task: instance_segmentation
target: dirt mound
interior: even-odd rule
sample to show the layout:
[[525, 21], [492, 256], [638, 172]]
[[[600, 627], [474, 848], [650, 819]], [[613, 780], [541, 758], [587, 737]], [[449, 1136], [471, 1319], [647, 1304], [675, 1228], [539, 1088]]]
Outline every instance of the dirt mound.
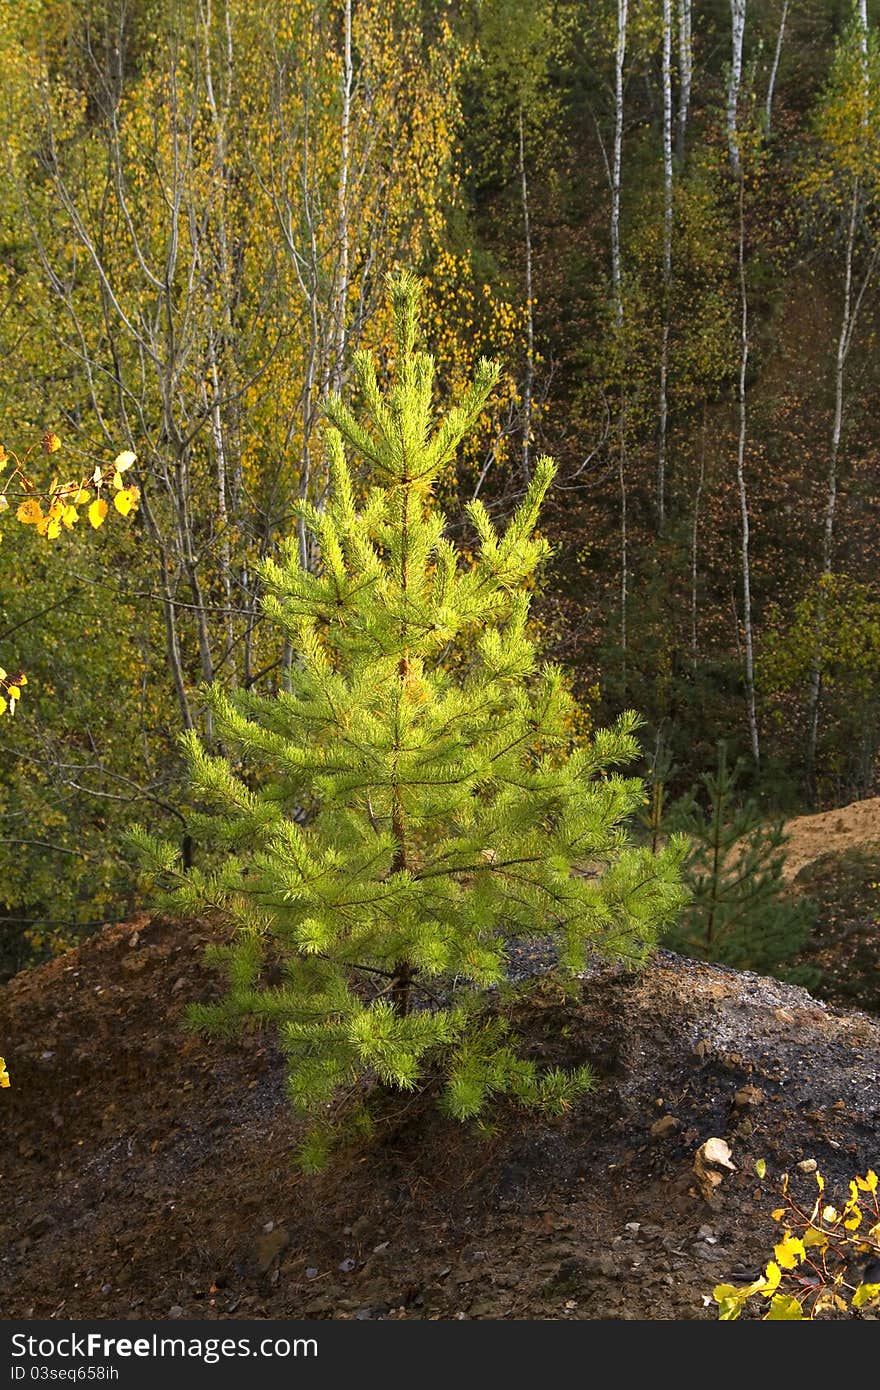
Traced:
[[785, 831], [789, 839], [785, 849], [784, 877], [789, 881], [794, 880], [804, 867], [825, 854], [880, 848], [880, 796], [855, 802], [844, 807], [817, 814], [797, 817], [786, 822]]
[[[525, 1051], [545, 1061], [591, 1062], [602, 1078], [595, 1092], [561, 1120], [540, 1122], [504, 1108], [482, 1132], [443, 1117], [429, 1093], [379, 1105], [374, 1136], [345, 1152], [318, 1178], [304, 1178], [292, 1166], [299, 1135], [285, 1098], [283, 1064], [269, 1037], [257, 1035], [227, 1046], [194, 1040], [180, 1024], [186, 1001], [211, 998], [215, 985], [199, 962], [210, 928], [147, 918], [108, 930], [69, 954], [14, 979], [0, 992], [0, 1033], [14, 1088], [0, 1094], [3, 1131], [0, 1315], [8, 1317], [158, 1317], [695, 1318], [715, 1316], [705, 1299], [716, 1282], [751, 1278], [767, 1257], [773, 1234], [773, 1191], [760, 1189], [752, 1164], [763, 1156], [771, 1175], [815, 1158], [833, 1193], [878, 1159], [880, 1027], [861, 1014], [838, 1014], [795, 987], [662, 954], [641, 977], [608, 968], [585, 975], [579, 999], [567, 999], [548, 982], [515, 1016]], [[692, 1160], [700, 1143], [711, 1136], [728, 1138], [736, 1164], [711, 1207], [696, 1188]]]

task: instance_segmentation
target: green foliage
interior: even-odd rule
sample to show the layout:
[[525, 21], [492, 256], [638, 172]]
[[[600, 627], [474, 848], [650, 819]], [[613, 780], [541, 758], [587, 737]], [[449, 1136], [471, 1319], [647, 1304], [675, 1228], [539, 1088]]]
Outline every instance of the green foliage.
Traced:
[[774, 629], [768, 635], [761, 661], [761, 687], [775, 706], [777, 721], [782, 724], [789, 716], [791, 694], [808, 685], [814, 661], [818, 668], [826, 716], [819, 751], [819, 771], [824, 790], [833, 797], [842, 786], [872, 787], [880, 739], [880, 601], [874, 587], [842, 574], [822, 575], [795, 606], [787, 622], [778, 617]]
[[[859, 1176], [850, 1182], [848, 1200], [839, 1208], [826, 1201], [824, 1180], [820, 1173], [814, 1174], [818, 1192], [813, 1204], [804, 1204], [791, 1194], [788, 1175], [784, 1173], [780, 1185], [782, 1205], [772, 1212], [773, 1219], [784, 1224], [784, 1235], [774, 1246], [774, 1259], [768, 1263], [762, 1276], [746, 1286], [720, 1284], [713, 1290], [720, 1320], [736, 1320], [759, 1299], [767, 1300], [763, 1320], [811, 1320], [830, 1314], [860, 1315], [861, 1310], [880, 1307], [880, 1207], [878, 1203], [878, 1175], [870, 1169], [864, 1178]], [[766, 1166], [761, 1159], [755, 1165], [759, 1180], [764, 1178]]]
[[668, 823], [689, 836], [690, 848], [684, 865], [684, 879], [691, 891], [691, 900], [669, 934], [669, 944], [694, 957], [777, 975], [808, 984], [814, 978], [806, 970], [788, 968], [787, 963], [803, 947], [815, 910], [807, 899], [787, 895], [783, 875], [785, 837], [781, 824], [767, 824], [753, 800], [740, 800], [736, 792], [742, 764], [729, 767], [725, 743], [718, 745], [716, 770], [702, 775], [699, 785], [707, 807], [702, 808], [698, 795], [692, 792], [673, 807]]
[[[238, 929], [235, 943], [224, 956], [229, 992], [220, 1005], [197, 1010], [195, 1023], [222, 1031], [248, 1017], [276, 1026], [289, 1059], [291, 1099], [323, 1129], [340, 1095], [366, 1077], [403, 1091], [418, 1086], [430, 1061], [442, 1066], [448, 1109], [461, 1118], [478, 1115], [491, 1098], [505, 1094], [526, 1105], [559, 1111], [590, 1084], [589, 1071], [544, 1074], [518, 1057], [501, 1024], [481, 1021], [473, 993], [505, 979], [508, 942], [521, 936], [557, 939], [563, 970], [579, 971], [590, 952], [639, 963], [684, 899], [678, 874], [685, 845], [677, 839], [656, 856], [631, 844], [626, 823], [642, 802], [642, 783], [614, 770], [637, 756], [633, 712], [574, 748], [570, 732], [574, 707], [560, 668], [540, 661], [527, 631], [531, 587], [550, 546], [534, 529], [554, 468], [545, 458], [507, 528], [499, 532], [479, 500], [466, 508], [477, 539], [472, 553], [456, 548], [432, 499], [438, 477], [480, 415], [498, 374], [486, 361], [460, 402], [436, 424], [432, 417], [433, 360], [416, 348], [417, 283], [403, 274], [391, 283], [397, 342], [396, 376], [383, 392], [370, 356], [356, 358], [361, 409], [356, 413], [336, 395], [326, 405], [331, 494], [324, 511], [304, 503], [299, 512], [321, 555], [317, 572], [303, 569], [295, 540], [263, 567], [266, 617], [291, 639], [296, 655], [287, 689], [273, 696], [214, 686], [207, 696], [224, 754], [212, 755], [194, 734], [184, 740], [195, 793], [205, 808], [192, 830], [221, 851], [209, 868], [177, 871], [173, 850], [137, 833], [139, 850], [172, 887], [169, 902], [185, 914], [213, 907]], [[348, 454], [365, 460], [370, 480], [365, 502], [358, 508]]]

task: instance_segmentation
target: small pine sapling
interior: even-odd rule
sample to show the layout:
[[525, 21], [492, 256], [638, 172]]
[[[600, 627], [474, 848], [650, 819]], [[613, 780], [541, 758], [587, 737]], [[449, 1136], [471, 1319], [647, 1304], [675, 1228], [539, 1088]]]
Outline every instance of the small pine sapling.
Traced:
[[[330, 495], [324, 510], [304, 501], [299, 512], [320, 557], [314, 572], [303, 568], [295, 538], [262, 567], [266, 615], [296, 652], [288, 688], [276, 694], [214, 686], [207, 696], [225, 756], [212, 756], [194, 733], [183, 739], [194, 788], [204, 808], [192, 832], [219, 851], [210, 866], [183, 871], [172, 848], [137, 830], [134, 841], [182, 914], [214, 910], [237, 928], [233, 946], [212, 952], [226, 970], [229, 991], [219, 1004], [192, 1010], [197, 1026], [224, 1034], [249, 1017], [276, 1027], [289, 1061], [289, 1094], [313, 1124], [302, 1158], [307, 1167], [321, 1163], [340, 1103], [371, 1080], [409, 1091], [431, 1070], [443, 1077], [447, 1108], [458, 1118], [474, 1117], [497, 1095], [558, 1112], [592, 1084], [589, 1069], [544, 1072], [518, 1055], [503, 1021], [485, 1014], [486, 987], [505, 981], [511, 939], [542, 936], [557, 942], [559, 969], [574, 975], [592, 952], [633, 963], [643, 961], [684, 900], [679, 871], [685, 845], [676, 838], [658, 855], [632, 844], [627, 825], [643, 801], [643, 784], [614, 770], [638, 756], [633, 712], [574, 747], [574, 704], [561, 669], [539, 661], [527, 627], [533, 578], [550, 549], [534, 528], [555, 468], [539, 459], [525, 497], [506, 528], [499, 532], [479, 500], [466, 507], [476, 540], [471, 554], [456, 549], [434, 499], [435, 483], [480, 415], [499, 373], [485, 360], [459, 403], [435, 424], [432, 414], [433, 359], [416, 349], [418, 282], [403, 274], [390, 282], [397, 341], [396, 375], [383, 392], [370, 355], [355, 358], [360, 413], [333, 395], [326, 403]], [[349, 456], [363, 460], [369, 485], [359, 506]]]
[[669, 934], [669, 946], [700, 959], [771, 974], [805, 985], [815, 981], [816, 972], [787, 965], [806, 944], [815, 910], [811, 900], [789, 893], [783, 876], [785, 835], [781, 822], [767, 824], [754, 801], [737, 795], [741, 764], [729, 765], [725, 743], [719, 742], [716, 771], [704, 773], [700, 779], [706, 811], [693, 792], [671, 809], [668, 823], [687, 836], [691, 844], [684, 864], [683, 877], [691, 892], [690, 900]]

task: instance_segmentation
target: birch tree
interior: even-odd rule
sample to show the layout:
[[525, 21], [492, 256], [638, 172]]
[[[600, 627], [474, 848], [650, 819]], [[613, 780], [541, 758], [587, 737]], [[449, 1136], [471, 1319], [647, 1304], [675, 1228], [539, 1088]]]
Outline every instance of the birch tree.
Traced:
[[789, 7], [789, 0], [783, 0], [773, 58], [769, 75], [765, 109], [765, 128], [768, 139], [771, 133], [772, 121], [772, 109], [775, 90], [782, 50]]
[[677, 117], [677, 157], [679, 165], [684, 164], [687, 128], [691, 97], [693, 57], [692, 52], [692, 0], [678, 0], [678, 47], [679, 93]]
[[[815, 166], [805, 181], [806, 192], [834, 214], [843, 215], [843, 244], [842, 305], [833, 366], [833, 408], [826, 479], [826, 491], [821, 538], [821, 579], [827, 583], [833, 575], [841, 458], [847, 403], [847, 368], [866, 294], [874, 276], [880, 251], [880, 240], [865, 210], [876, 199], [880, 166], [877, 135], [877, 61], [870, 51], [866, 0], [856, 0], [853, 25], [837, 52], [831, 80], [817, 123], [819, 148]], [[815, 793], [815, 773], [821, 705], [825, 607], [819, 602], [815, 646], [809, 683], [806, 762], [808, 784]]]
[[657, 477], [657, 500], [658, 530], [662, 532], [665, 520], [666, 497], [669, 353], [672, 273], [673, 213], [673, 158], [672, 137], [673, 115], [672, 86], [672, 0], [663, 0], [662, 29], [663, 155], [663, 245], [659, 414]]
[[728, 81], [726, 113], [729, 157], [734, 176], [740, 177], [741, 169], [741, 159], [738, 117], [743, 61], [743, 44], [746, 20], [747, 0], [730, 0], [731, 18], [731, 61]]
[[[624, 325], [624, 311], [620, 228], [622, 153], [624, 126], [624, 78], [627, 42], [628, 0], [618, 0], [614, 74], [614, 127], [611, 178], [611, 248], [613, 305], [615, 326], [621, 351]], [[620, 634], [624, 683], [626, 678], [628, 598], [629, 575], [628, 570], [628, 500], [626, 470], [626, 397], [621, 363], [621, 397], [618, 424], [618, 480], [620, 503]]]

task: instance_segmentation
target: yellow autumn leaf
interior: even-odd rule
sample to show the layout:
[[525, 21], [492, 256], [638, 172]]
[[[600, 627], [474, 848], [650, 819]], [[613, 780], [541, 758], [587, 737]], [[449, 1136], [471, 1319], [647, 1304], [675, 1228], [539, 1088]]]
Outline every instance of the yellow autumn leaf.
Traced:
[[41, 504], [37, 499], [29, 498], [22, 502], [17, 509], [16, 516], [18, 520], [24, 524], [38, 524], [43, 515]]
[[106, 517], [108, 510], [108, 504], [101, 498], [96, 498], [90, 505], [88, 511], [88, 518], [92, 527], [96, 529], [101, 526]]
[[114, 459], [114, 467], [117, 473], [122, 473], [132, 466], [136, 460], [136, 455], [130, 451], [123, 451]]
[[7, 451], [3, 445], [0, 445], [0, 467], [4, 466], [8, 460], [9, 456]]
[[84, 505], [90, 500], [90, 493], [85, 489], [79, 489], [76, 493], [72, 500], [72, 505], [79, 507]]
[[55, 539], [59, 536], [61, 529], [61, 521], [56, 517], [47, 520], [46, 535], [49, 540]]
[[60, 438], [54, 432], [49, 432], [43, 437], [42, 444], [42, 448], [46, 454], [53, 454], [59, 451], [62, 446]]
[[827, 1235], [821, 1231], [811, 1227], [807, 1229], [804, 1235], [803, 1240], [805, 1248], [812, 1248], [814, 1247], [827, 1248], [829, 1243]]
[[774, 1252], [778, 1263], [781, 1269], [790, 1270], [795, 1268], [805, 1257], [806, 1252], [803, 1241], [799, 1238], [793, 1236], [788, 1230], [783, 1241], [775, 1245]]
[[135, 507], [140, 494], [138, 489], [132, 486], [117, 493], [114, 499], [114, 505], [119, 513], [126, 517]]
[[0, 494], [0, 512], [7, 510], [9, 506], [8, 500], [4, 494]]
[[69, 529], [78, 521], [78, 513], [76, 507], [72, 504], [65, 507], [62, 517], [64, 525]]
[[10, 1079], [4, 1059], [0, 1056], [0, 1088], [10, 1088]]
[[857, 1309], [866, 1306], [872, 1302], [880, 1299], [880, 1283], [863, 1283], [858, 1286], [853, 1296], [852, 1302], [852, 1306]]
[[869, 1170], [865, 1178], [857, 1176], [856, 1181], [859, 1190], [863, 1192], [876, 1192], [878, 1189], [878, 1174], [873, 1170]]
[[769, 1297], [776, 1291], [781, 1281], [781, 1270], [778, 1264], [772, 1261], [766, 1266], [765, 1274], [759, 1292], [765, 1297]]
[[846, 1230], [851, 1231], [858, 1229], [862, 1222], [863, 1216], [861, 1209], [856, 1208], [852, 1213], [849, 1218], [844, 1221], [844, 1226]]

